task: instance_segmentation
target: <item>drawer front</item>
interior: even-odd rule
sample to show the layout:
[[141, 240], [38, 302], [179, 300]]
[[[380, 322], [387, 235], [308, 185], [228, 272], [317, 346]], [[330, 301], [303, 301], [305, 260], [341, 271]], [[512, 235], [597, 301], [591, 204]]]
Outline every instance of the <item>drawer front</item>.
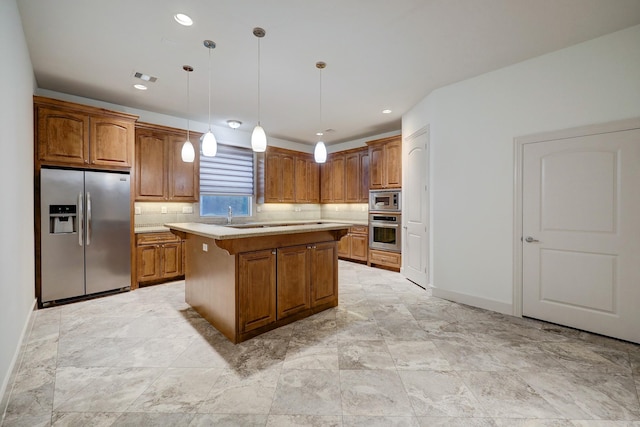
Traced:
[[151, 245], [161, 243], [172, 243], [181, 241], [181, 238], [170, 232], [161, 232], [157, 233], [142, 233], [136, 235], [136, 242], [138, 246], [143, 245]]
[[360, 225], [352, 225], [350, 228], [350, 233], [357, 234], [368, 234], [368, 226]]
[[369, 262], [373, 264], [379, 264], [391, 267], [395, 267], [400, 268], [401, 264], [401, 255], [397, 253], [380, 251], [374, 250], [369, 250]]

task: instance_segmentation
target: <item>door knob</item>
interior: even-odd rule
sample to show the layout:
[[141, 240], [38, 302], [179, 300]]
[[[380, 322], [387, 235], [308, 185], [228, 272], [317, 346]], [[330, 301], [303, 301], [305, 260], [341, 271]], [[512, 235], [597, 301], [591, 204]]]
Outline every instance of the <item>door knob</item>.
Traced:
[[525, 241], [529, 243], [534, 243], [539, 242], [539, 240], [532, 238], [534, 237], [529, 236], [525, 238]]

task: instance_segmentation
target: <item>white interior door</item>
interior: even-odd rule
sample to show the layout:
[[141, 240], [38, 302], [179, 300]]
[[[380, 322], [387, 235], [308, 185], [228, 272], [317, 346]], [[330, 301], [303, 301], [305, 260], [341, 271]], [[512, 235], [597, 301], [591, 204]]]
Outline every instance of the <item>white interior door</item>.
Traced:
[[427, 127], [413, 134], [404, 140], [403, 147], [404, 156], [403, 163], [403, 169], [405, 173], [403, 180], [403, 205], [402, 209], [403, 217], [402, 272], [408, 279], [422, 287], [426, 287], [428, 283], [429, 245], [429, 203], [427, 182], [428, 178], [429, 162], [428, 150], [429, 146], [429, 128]]
[[526, 144], [523, 148], [523, 253], [523, 315], [627, 340], [640, 344], [640, 129], [630, 130]]

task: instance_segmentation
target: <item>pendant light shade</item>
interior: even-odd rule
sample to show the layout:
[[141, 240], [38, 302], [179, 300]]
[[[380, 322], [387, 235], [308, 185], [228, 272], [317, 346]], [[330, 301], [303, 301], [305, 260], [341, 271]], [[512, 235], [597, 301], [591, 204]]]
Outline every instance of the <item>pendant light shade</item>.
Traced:
[[194, 147], [190, 140], [186, 140], [183, 145], [182, 148], [181, 153], [181, 157], [183, 162], [191, 163], [194, 162], [195, 158], [195, 152]]
[[327, 151], [324, 142], [320, 141], [316, 144], [314, 151], [314, 159], [316, 163], [325, 163], [327, 158]]
[[209, 157], [214, 157], [217, 153], [217, 141], [211, 129], [211, 52], [216, 46], [215, 42], [208, 40], [204, 40], [203, 45], [208, 49], [209, 53], [209, 67], [208, 71], [209, 75], [208, 105], [209, 109], [208, 124], [209, 122], [209, 130], [203, 137], [201, 145], [203, 155]]
[[214, 134], [210, 130], [204, 134], [202, 141], [202, 152], [204, 156], [213, 157], [217, 154], [217, 141]]
[[193, 71], [193, 67], [184, 64], [183, 68], [187, 73], [187, 136], [186, 140], [183, 145], [181, 152], [181, 157], [183, 162], [192, 163], [195, 159], [195, 151], [193, 145], [190, 140], [189, 123], [188, 114], [189, 116], [189, 74]]
[[255, 127], [252, 133], [251, 140], [251, 145], [254, 152], [266, 152], [267, 143], [266, 134], [263, 128], [258, 123]]
[[258, 39], [258, 122], [252, 133], [251, 140], [251, 145], [254, 152], [262, 152], [266, 151], [267, 143], [266, 134], [260, 123], [261, 112], [260, 97], [260, 39], [264, 37], [266, 34], [265, 30], [259, 27], [253, 28], [253, 33]]

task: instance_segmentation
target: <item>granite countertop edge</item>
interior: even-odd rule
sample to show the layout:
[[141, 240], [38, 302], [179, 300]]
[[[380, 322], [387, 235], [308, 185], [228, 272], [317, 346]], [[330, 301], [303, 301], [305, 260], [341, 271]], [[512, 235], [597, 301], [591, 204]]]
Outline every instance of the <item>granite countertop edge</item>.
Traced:
[[[360, 220], [347, 220], [325, 219], [321, 219], [317, 220], [307, 220], [285, 221], [280, 220], [278, 221], [263, 221], [251, 223], [257, 225], [266, 225], [286, 223], [289, 224], [294, 224], [298, 223], [303, 224], [307, 224], [310, 222], [318, 222], [330, 224], [352, 225], [367, 226], [369, 222]], [[155, 225], [139, 225], [134, 227], [135, 234], [151, 233], [156, 232], [168, 232], [170, 229], [167, 224], [163, 225], [153, 224]], [[224, 227], [226, 224], [221, 224], [199, 223], [193, 222], [187, 224], [192, 224], [215, 225]], [[243, 225], [241, 223], [231, 225]], [[178, 223], [182, 225], [187, 223]], [[280, 233], [272, 233], [275, 234], [282, 234]]]
[[[330, 231], [348, 228], [353, 224], [347, 223], [337, 223], [325, 221], [317, 221], [321, 224], [303, 224], [297, 225], [291, 222], [286, 223], [290, 225], [270, 225], [264, 222], [254, 223], [257, 228], [234, 228], [231, 226], [201, 223], [168, 223], [164, 225], [172, 230], [189, 233], [217, 240], [223, 240], [274, 235], [291, 234], [318, 231]], [[267, 225], [262, 229], [261, 225]], [[235, 224], [241, 226], [244, 224]], [[282, 223], [282, 221], [274, 223]]]

